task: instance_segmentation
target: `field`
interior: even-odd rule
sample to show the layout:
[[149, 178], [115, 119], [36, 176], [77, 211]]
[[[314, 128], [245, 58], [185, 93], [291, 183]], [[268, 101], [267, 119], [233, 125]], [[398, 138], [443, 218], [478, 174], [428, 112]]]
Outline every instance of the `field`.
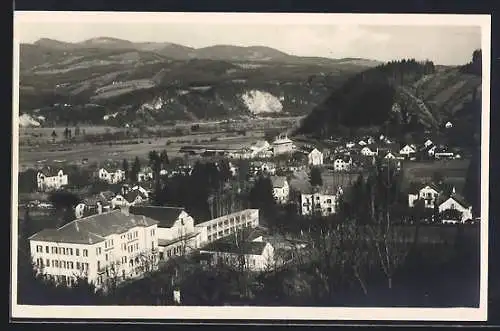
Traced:
[[[147, 158], [148, 152], [152, 150], [166, 150], [170, 158], [184, 156], [178, 152], [181, 146], [194, 144], [219, 145], [229, 148], [238, 148], [245, 144], [249, 144], [263, 136], [263, 131], [253, 131], [248, 133], [245, 137], [238, 136], [232, 137], [227, 134], [213, 133], [199, 134], [165, 138], [139, 138], [139, 144], [120, 145], [116, 144], [96, 144], [88, 143], [72, 144], [58, 150], [51, 146], [42, 146], [38, 148], [29, 148], [25, 147], [21, 148], [19, 155], [19, 165], [21, 169], [34, 166], [35, 164], [72, 162], [80, 162], [85, 158], [90, 162], [101, 162], [107, 160], [115, 160], [132, 159], [137, 156], [143, 159]], [[214, 143], [208, 141], [214, 138], [218, 138]]]
[[426, 182], [431, 181], [434, 173], [438, 172], [442, 174], [446, 182], [456, 185], [459, 191], [465, 182], [466, 174], [470, 160], [466, 159], [461, 159], [457, 160], [442, 160], [430, 162], [419, 162], [409, 161], [404, 164], [403, 169], [404, 167], [405, 177], [408, 182]]

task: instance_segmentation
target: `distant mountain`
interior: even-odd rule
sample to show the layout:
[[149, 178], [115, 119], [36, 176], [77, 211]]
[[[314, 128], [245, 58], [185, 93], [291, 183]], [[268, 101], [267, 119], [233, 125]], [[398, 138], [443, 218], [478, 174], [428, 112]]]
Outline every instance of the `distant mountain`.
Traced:
[[318, 57], [309, 57], [293, 56], [270, 47], [260, 46], [250, 46], [246, 47], [229, 45], [217, 45], [195, 49], [191, 47], [165, 42], [133, 42], [121, 39], [108, 37], [98, 37], [75, 43], [64, 42], [46, 38], [43, 38], [32, 44], [46, 49], [59, 50], [76, 50], [86, 48], [111, 49], [134, 49], [140, 51], [148, 51], [155, 52], [163, 56], [177, 60], [200, 59], [205, 59], [229, 61], [275, 62], [296, 64], [323, 65], [335, 65], [340, 61], [370, 67], [381, 63], [371, 60], [354, 58], [340, 59], [334, 59]]
[[431, 62], [419, 63], [413, 60], [402, 60], [380, 65], [352, 76], [344, 83], [337, 88], [306, 116], [296, 133], [325, 138], [347, 131], [369, 129], [373, 129], [385, 134], [400, 137], [408, 133], [428, 131], [438, 132], [443, 130], [445, 123], [449, 121], [462, 128], [462, 132], [468, 136], [478, 128], [470, 126], [477, 121], [478, 116], [475, 106], [479, 99], [481, 88], [481, 73], [474, 61], [467, 65], [456, 67], [437, 67]]
[[157, 123], [162, 121], [181, 120], [216, 119], [246, 116], [258, 116], [268, 113], [274, 116], [303, 116], [323, 101], [329, 92], [354, 74], [375, 66], [379, 62], [362, 59], [335, 59], [293, 56], [272, 48], [259, 46], [245, 47], [221, 45], [197, 49], [167, 42], [163, 43], [147, 42], [136, 43], [116, 38], [99, 37], [76, 43], [69, 43], [48, 39], [41, 39], [32, 44], [20, 44], [20, 112], [36, 118], [42, 116], [48, 124], [72, 120], [96, 124], [104, 123], [145, 122]]

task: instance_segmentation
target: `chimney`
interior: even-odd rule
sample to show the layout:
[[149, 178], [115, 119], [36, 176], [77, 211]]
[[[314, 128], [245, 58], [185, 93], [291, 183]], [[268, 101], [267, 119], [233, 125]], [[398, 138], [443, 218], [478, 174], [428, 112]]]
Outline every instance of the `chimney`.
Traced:
[[452, 194], [455, 194], [456, 192], [455, 186], [453, 186], [452, 190]]

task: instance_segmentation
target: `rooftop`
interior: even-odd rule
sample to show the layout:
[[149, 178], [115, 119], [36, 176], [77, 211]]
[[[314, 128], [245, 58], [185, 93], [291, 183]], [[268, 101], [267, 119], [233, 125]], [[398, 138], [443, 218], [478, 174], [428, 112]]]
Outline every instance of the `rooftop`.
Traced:
[[267, 244], [266, 242], [259, 242], [255, 241], [245, 242], [237, 244], [233, 242], [219, 241], [208, 244], [202, 251], [214, 252], [218, 252], [234, 254], [253, 255], [262, 255], [264, 249]]
[[158, 223], [154, 220], [144, 216], [140, 217], [126, 215], [117, 209], [106, 213], [92, 215], [84, 218], [72, 221], [57, 229], [45, 229], [31, 236], [30, 240], [55, 242], [81, 244], [93, 244], [104, 241], [106, 237], [112, 234], [119, 234], [127, 231], [132, 228], [140, 226], [144, 228]]
[[181, 207], [149, 206], [130, 206], [129, 211], [130, 214], [139, 215], [145, 216], [154, 220], [158, 222], [158, 226], [164, 228], [168, 228], [172, 227], [179, 217], [180, 215], [185, 209]]

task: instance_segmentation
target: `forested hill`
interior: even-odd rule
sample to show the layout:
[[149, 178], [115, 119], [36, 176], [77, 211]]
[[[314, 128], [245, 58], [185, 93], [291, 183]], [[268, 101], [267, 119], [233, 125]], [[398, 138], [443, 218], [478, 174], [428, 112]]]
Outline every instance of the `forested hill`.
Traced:
[[481, 79], [480, 64], [480, 51], [475, 51], [471, 62], [461, 67], [437, 67], [430, 61], [418, 62], [413, 59], [389, 62], [367, 70], [353, 76], [340, 87], [332, 92], [328, 98], [314, 109], [303, 121], [296, 134], [303, 134], [323, 138], [358, 129], [371, 128], [393, 136], [398, 136], [405, 133], [427, 130], [438, 131], [448, 121], [460, 121], [460, 117], [471, 117], [463, 109], [465, 105], [476, 99], [480, 94]]

